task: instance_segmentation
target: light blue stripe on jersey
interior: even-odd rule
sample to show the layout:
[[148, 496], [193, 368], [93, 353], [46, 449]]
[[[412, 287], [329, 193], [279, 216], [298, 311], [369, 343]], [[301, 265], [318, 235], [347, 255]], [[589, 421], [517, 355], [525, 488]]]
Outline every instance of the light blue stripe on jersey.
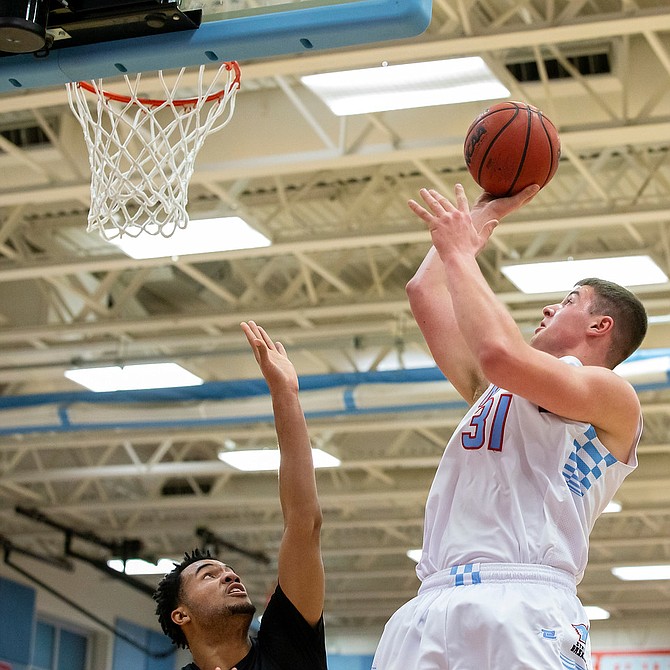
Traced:
[[550, 566], [535, 564], [487, 563], [472, 563], [455, 565], [433, 573], [423, 578], [419, 591], [420, 595], [435, 589], [439, 590], [462, 586], [477, 585], [489, 583], [513, 583], [517, 582], [545, 584], [569, 590], [573, 597], [576, 593], [575, 579], [574, 575]]
[[450, 570], [451, 575], [455, 576], [455, 586], [461, 586], [481, 583], [481, 577], [479, 569], [480, 564], [464, 564], [462, 565], [453, 566]]
[[560, 657], [563, 667], [567, 670], [586, 670], [586, 667], [567, 657], [563, 654], [561, 654]]
[[574, 440], [573, 445], [576, 449], [570, 454], [568, 462], [564, 465], [563, 474], [569, 489], [575, 494], [581, 497], [586, 493], [599, 478], [603, 476], [606, 469], [616, 462], [616, 458], [602, 447], [593, 441], [597, 436], [594, 428], [590, 425], [583, 435]]

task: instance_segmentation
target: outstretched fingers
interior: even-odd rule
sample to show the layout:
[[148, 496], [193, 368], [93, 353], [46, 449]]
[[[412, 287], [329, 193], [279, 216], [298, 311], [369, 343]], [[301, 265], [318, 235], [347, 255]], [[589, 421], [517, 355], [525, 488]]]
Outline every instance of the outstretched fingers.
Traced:
[[269, 349], [274, 349], [275, 345], [274, 343], [264, 328], [258, 325], [253, 321], [249, 321], [248, 324], [252, 333], [253, 333], [256, 339], [262, 340]]
[[469, 213], [469, 203], [463, 187], [460, 183], [455, 185], [455, 206], [450, 200], [435, 189], [422, 189], [422, 196], [433, 211], [438, 216], [444, 213], [450, 213], [458, 211], [465, 213]]
[[455, 206], [451, 201], [436, 190], [424, 188], [420, 189], [420, 194], [426, 206], [425, 207], [413, 200], [409, 200], [408, 204], [411, 210], [426, 222], [431, 222], [434, 217], [441, 217], [447, 214], [458, 212], [469, 214], [470, 210], [469, 203], [462, 184], [456, 184], [455, 189]]
[[450, 203], [437, 192], [433, 189], [421, 188], [420, 193], [421, 197], [429, 208], [432, 214], [439, 217], [447, 211], [451, 203]]
[[408, 205], [412, 212], [415, 214], [426, 223], [430, 223], [433, 217], [433, 214], [425, 209], [421, 204], [412, 199], [408, 200]]
[[258, 363], [261, 364], [268, 356], [268, 352], [270, 348], [274, 349], [274, 345], [265, 331], [253, 321], [243, 322], [240, 325], [244, 333]]
[[287, 353], [282, 343], [273, 341], [265, 329], [251, 320], [240, 324], [254, 353], [256, 358], [259, 363], [267, 361], [273, 352], [284, 358], [288, 358]]
[[242, 322], [240, 325], [252, 349], [256, 349], [257, 345], [256, 341], [261, 338], [258, 332], [258, 328], [252, 320], [248, 322]]
[[464, 187], [459, 182], [455, 186], [455, 191], [456, 201], [457, 207], [461, 212], [469, 214], [470, 210], [469, 202], [465, 193]]
[[452, 203], [435, 189], [424, 189], [419, 190], [424, 201], [435, 216], [441, 216], [454, 210], [455, 209]]
[[261, 326], [257, 326], [260, 333], [261, 337], [269, 349], [275, 349], [275, 344], [266, 331]]
[[275, 351], [281, 355], [287, 357], [286, 351], [282, 343], [278, 341], [273, 341], [272, 339], [263, 327], [257, 325], [253, 322], [250, 323], [254, 323], [259, 333], [260, 337], [263, 341], [267, 347], [267, 351]]
[[436, 217], [443, 216], [447, 210], [446, 205], [450, 205], [446, 199], [442, 198], [438, 192], [429, 189], [421, 188], [419, 192], [425, 204], [425, 206], [412, 199], [408, 201], [409, 208], [420, 218], [427, 224], [431, 224]]

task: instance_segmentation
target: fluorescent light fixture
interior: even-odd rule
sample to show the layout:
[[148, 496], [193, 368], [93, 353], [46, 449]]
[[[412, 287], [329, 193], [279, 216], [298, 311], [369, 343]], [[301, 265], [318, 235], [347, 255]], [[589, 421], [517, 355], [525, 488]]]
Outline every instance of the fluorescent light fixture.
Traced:
[[[378, 361], [376, 369], [380, 371], [391, 371], [417, 369], [434, 368], [435, 364], [434, 359], [428, 354], [422, 351], [416, 351], [410, 348], [400, 351], [393, 349], [380, 361]], [[377, 352], [371, 349], [363, 352], [357, 352], [356, 360], [360, 365], [360, 369], [368, 369], [376, 360]]]
[[[239, 470], [246, 471], [275, 471], [279, 469], [280, 453], [278, 449], [253, 449], [251, 450], [227, 451], [219, 451], [218, 458], [232, 467]], [[312, 452], [314, 468], [338, 467], [342, 462], [337, 458], [318, 448], [313, 448]]]
[[64, 374], [69, 379], [93, 391], [99, 392], [192, 386], [203, 384], [203, 380], [175, 363], [156, 363], [154, 364], [140, 364], [121, 366], [113, 366], [94, 368], [83, 368], [67, 370]]
[[384, 65], [379, 67], [304, 76], [300, 81], [311, 90], [338, 116], [451, 104], [482, 100], [505, 98], [510, 95], [509, 90], [498, 80], [479, 56], [399, 65]]
[[167, 558], [162, 558], [155, 564], [138, 558], [125, 560], [125, 570], [124, 567], [124, 561], [120, 559], [111, 559], [107, 561], [107, 566], [119, 572], [129, 575], [147, 575], [158, 574], [163, 575], [172, 571], [175, 566], [175, 561]]
[[251, 227], [240, 216], [208, 219], [190, 220], [186, 228], [177, 228], [170, 237], [141, 233], [138, 229], [108, 241], [134, 259], [143, 259], [165, 257], [175, 257], [192, 254], [226, 251], [252, 248], [265, 247], [271, 244], [269, 239]]
[[528, 294], [549, 292], [568, 291], [581, 279], [588, 277], [596, 277], [615, 282], [621, 285], [630, 286], [664, 283], [669, 279], [658, 265], [647, 255], [630, 256], [601, 258], [520, 264], [503, 266], [501, 269], [504, 275], [523, 292]]
[[588, 617], [590, 621], [597, 620], [605, 620], [610, 618], [610, 612], [598, 606], [585, 606], [584, 608], [586, 611]]
[[407, 556], [412, 560], [417, 563], [418, 563], [421, 557], [422, 553], [422, 549], [411, 549], [406, 552]]
[[607, 505], [603, 511], [602, 514], [613, 513], [617, 513], [622, 510], [622, 506], [619, 502], [612, 500]]
[[618, 578], [625, 581], [663, 580], [670, 580], [670, 564], [663, 564], [659, 565], [635, 566], [625, 566], [612, 568], [611, 573]]

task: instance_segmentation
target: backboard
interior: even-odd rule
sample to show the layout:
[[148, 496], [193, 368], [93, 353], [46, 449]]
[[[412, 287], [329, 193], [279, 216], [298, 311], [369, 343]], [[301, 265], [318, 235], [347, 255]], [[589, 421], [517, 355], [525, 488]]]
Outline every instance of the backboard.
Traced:
[[9, 27], [0, 26], [0, 47], [8, 50], [0, 53], [0, 91], [13, 91], [57, 85], [73, 81], [116, 76], [121, 74], [180, 68], [231, 60], [243, 61], [413, 37], [424, 31], [430, 22], [432, 0], [181, 0], [147, 0], [136, 2], [127, 0], [70, 0], [66, 3], [53, 0], [26, 0], [25, 4], [49, 14], [46, 20], [47, 47], [36, 52], [25, 53], [9, 44], [16, 32], [14, 17], [0, 17]]

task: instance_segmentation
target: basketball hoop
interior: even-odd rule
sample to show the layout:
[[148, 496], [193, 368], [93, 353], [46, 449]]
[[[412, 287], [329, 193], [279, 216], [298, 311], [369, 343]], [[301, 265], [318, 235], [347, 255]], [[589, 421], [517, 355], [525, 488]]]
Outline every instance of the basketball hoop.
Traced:
[[[108, 241], [124, 235], [136, 237], [142, 233], [170, 237], [177, 228], [185, 228], [189, 220], [187, 212], [188, 188], [197, 155], [207, 136], [224, 128], [233, 116], [236, 95], [240, 86], [240, 68], [236, 62], [225, 62], [212, 77], [209, 84], [205, 84], [205, 65], [200, 67], [197, 82], [197, 96], [185, 99], [176, 97], [185, 68], [181, 69], [171, 84], [160, 70], [157, 77], [163, 90], [163, 100], [140, 97], [141, 73], [133, 78], [123, 76], [129, 93], [124, 95], [103, 90], [101, 81], [66, 83], [70, 106], [83, 129], [91, 170], [91, 200], [87, 231], [97, 230]], [[97, 101], [94, 107], [88, 105], [88, 94], [93, 94]]]

